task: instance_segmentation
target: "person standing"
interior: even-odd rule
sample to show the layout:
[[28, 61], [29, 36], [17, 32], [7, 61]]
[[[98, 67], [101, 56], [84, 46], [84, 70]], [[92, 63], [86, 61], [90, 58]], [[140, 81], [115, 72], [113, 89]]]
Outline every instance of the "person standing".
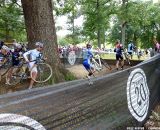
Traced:
[[154, 38], [154, 42], [155, 54], [160, 53], [160, 43], [155, 39]]

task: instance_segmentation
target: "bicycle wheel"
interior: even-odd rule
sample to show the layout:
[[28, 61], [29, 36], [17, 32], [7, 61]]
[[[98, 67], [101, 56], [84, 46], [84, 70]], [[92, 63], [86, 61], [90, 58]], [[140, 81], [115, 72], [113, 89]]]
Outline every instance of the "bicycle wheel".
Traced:
[[[52, 69], [50, 65], [46, 63], [38, 63], [33, 67], [32, 68], [30, 74], [30, 75], [32, 79], [33, 80], [38, 83], [42, 83], [46, 82], [51, 78], [52, 74]], [[33, 77], [32, 72], [34, 71], [34, 67], [38, 68], [37, 69], [37, 75], [36, 79]]]
[[12, 73], [10, 76], [10, 69], [6, 75], [6, 81], [8, 84], [9, 85], [17, 85], [19, 82], [20, 84], [20, 82], [22, 78], [22, 74], [23, 76], [24, 72], [22, 68], [23, 67], [13, 67], [12, 69]]
[[3, 76], [6, 74], [11, 66], [11, 64], [12, 63], [8, 62], [6, 63], [1, 66], [0, 67], [0, 75]]

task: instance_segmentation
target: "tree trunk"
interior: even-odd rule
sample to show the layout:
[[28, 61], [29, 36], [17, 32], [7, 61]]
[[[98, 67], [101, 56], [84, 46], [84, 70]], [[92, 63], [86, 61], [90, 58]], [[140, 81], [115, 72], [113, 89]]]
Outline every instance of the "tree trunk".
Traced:
[[122, 38], [121, 41], [124, 48], [125, 46], [125, 36], [126, 24], [124, 22], [122, 25], [122, 32], [121, 30], [122, 34]]
[[38, 41], [44, 43], [44, 55], [47, 56], [48, 60], [46, 61], [52, 66], [54, 74], [54, 78], [56, 82], [63, 81], [64, 77], [61, 73], [61, 69], [63, 68], [61, 62], [60, 64], [60, 59], [58, 53], [57, 39], [56, 34], [55, 25], [53, 17], [52, 3], [51, 0], [21, 0], [23, 9], [26, 27], [27, 34], [27, 38], [29, 43], [29, 48], [34, 48], [34, 43]]
[[99, 16], [99, 8], [100, 4], [99, 6], [99, 0], [96, 1], [97, 15], [97, 20], [98, 24], [97, 33], [97, 37], [98, 47], [101, 48], [101, 31], [100, 24], [99, 21], [100, 23], [99, 19], [100, 21]]
[[[127, 24], [126, 20], [122, 19], [122, 32], [121, 30], [122, 34], [122, 38], [121, 41], [123, 46], [125, 46], [125, 41], [126, 35], [125, 37], [126, 26], [126, 22]], [[126, 8], [125, 5], [128, 1], [129, 0], [122, 0], [122, 9], [125, 9]]]

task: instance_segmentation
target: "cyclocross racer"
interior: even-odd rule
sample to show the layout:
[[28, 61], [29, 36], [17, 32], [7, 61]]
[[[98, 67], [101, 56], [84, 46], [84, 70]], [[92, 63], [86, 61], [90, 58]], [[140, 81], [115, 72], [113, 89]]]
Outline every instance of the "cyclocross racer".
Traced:
[[13, 43], [14, 49], [10, 52], [12, 57], [12, 66], [8, 71], [8, 73], [6, 77], [6, 84], [10, 84], [10, 80], [13, 72], [13, 70], [15, 66], [19, 66], [20, 62], [20, 59], [19, 59], [22, 53], [21, 51], [22, 47], [22, 45], [18, 43], [14, 43], [14, 45]]
[[89, 44], [87, 44], [86, 47], [85, 51], [84, 49], [83, 58], [83, 65], [88, 72], [89, 72], [88, 77], [89, 79], [91, 75], [92, 76], [95, 70], [91, 64], [91, 59], [93, 56], [93, 54], [91, 50], [92, 46]]
[[3, 45], [0, 50], [0, 79], [1, 81], [2, 69], [1, 71], [2, 68], [1, 67], [7, 62], [9, 55], [10, 48], [9, 48], [5, 45]]
[[[36, 42], [35, 45], [36, 46], [35, 49], [31, 50], [28, 51], [23, 54], [23, 56], [25, 60], [28, 64], [29, 69], [30, 71], [32, 68], [32, 73], [31, 74], [34, 79], [36, 79], [37, 75], [37, 69], [35, 66], [33, 69], [33, 67], [35, 64], [35, 60], [40, 57], [41, 53], [43, 49], [43, 45], [44, 47], [43, 43], [39, 42]], [[33, 86], [34, 82], [35, 81], [31, 79], [29, 87], [30, 90]], [[29, 55], [30, 61], [28, 58]]]
[[123, 47], [119, 40], [117, 40], [116, 45], [114, 51], [115, 53], [116, 51], [116, 68], [118, 71], [119, 65], [120, 59], [121, 61], [121, 69], [123, 70], [124, 63], [124, 59], [122, 53]]

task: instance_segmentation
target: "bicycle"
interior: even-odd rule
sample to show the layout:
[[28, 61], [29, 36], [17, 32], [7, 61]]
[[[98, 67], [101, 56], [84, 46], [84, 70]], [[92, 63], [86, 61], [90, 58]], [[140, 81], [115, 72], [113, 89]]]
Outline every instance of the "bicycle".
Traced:
[[111, 66], [101, 58], [99, 54], [97, 54], [93, 57], [95, 58], [92, 58], [91, 63], [93, 66], [95, 70], [100, 71], [105, 67], [106, 68], [110, 70], [112, 70]]
[[[110, 70], [112, 70], [111, 66], [101, 58], [99, 54], [95, 55], [95, 57], [92, 57], [91, 61], [91, 65], [94, 69], [95, 70], [92, 74], [93, 77], [95, 77], [94, 73], [97, 71], [100, 72], [104, 67]], [[87, 78], [90, 86], [91, 84], [92, 86], [93, 82], [92, 79], [90, 78], [92, 77], [87, 76]]]
[[128, 65], [132, 66], [130, 65], [133, 65], [131, 63], [129, 54], [125, 51], [124, 50], [123, 54], [125, 58], [126, 62], [127, 60]]
[[[52, 70], [51, 66], [49, 64], [45, 63], [45, 60], [40, 58], [38, 58], [35, 60], [29, 62], [35, 62], [34, 66], [30, 69], [30, 73], [29, 70], [27, 72], [27, 64], [24, 60], [23, 57], [20, 62], [19, 66], [17, 66], [13, 67], [12, 75], [10, 76], [10, 80], [8, 81], [8, 85], [16, 85], [22, 81], [22, 80], [30, 78], [36, 82], [38, 83], [42, 83], [46, 82], [51, 78], [53, 73]], [[32, 73], [35, 67], [37, 68], [37, 78], [35, 79], [33, 78]], [[8, 79], [8, 75], [6, 75], [6, 82]]]

